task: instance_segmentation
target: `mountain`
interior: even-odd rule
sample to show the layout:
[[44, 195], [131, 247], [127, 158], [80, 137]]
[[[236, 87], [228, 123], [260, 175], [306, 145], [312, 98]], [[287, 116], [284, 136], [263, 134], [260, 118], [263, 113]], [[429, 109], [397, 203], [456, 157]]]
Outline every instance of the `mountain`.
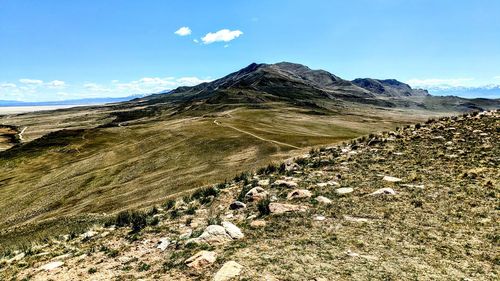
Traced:
[[427, 90], [417, 89], [413, 89], [407, 84], [401, 82], [394, 79], [381, 80], [368, 78], [359, 78], [352, 81], [352, 83], [371, 92], [375, 93], [378, 95], [389, 97], [403, 97], [426, 96], [430, 96]]
[[127, 101], [138, 98], [142, 97], [144, 95], [131, 95], [133, 96], [121, 97], [114, 97], [94, 98], [76, 99], [70, 100], [54, 101], [32, 102], [17, 101], [7, 100], [0, 100], [0, 106], [41, 106], [64, 105], [83, 105], [100, 104], [122, 102]]
[[471, 109], [483, 109], [494, 108], [500, 105], [500, 101], [496, 100], [480, 101], [455, 97], [447, 98], [431, 96], [426, 89], [412, 89], [409, 85], [393, 79], [382, 80], [367, 78], [360, 78], [350, 81], [341, 78], [324, 70], [313, 70], [306, 66], [299, 64], [287, 62], [273, 64], [253, 63], [242, 69], [216, 80], [191, 87], [180, 87], [171, 91], [152, 95], [135, 101], [150, 104], [166, 102], [183, 103], [194, 102], [208, 104], [250, 104], [280, 101], [295, 104], [308, 104], [314, 107], [325, 102], [353, 102], [364, 105], [435, 110], [452, 110], [465, 111]]

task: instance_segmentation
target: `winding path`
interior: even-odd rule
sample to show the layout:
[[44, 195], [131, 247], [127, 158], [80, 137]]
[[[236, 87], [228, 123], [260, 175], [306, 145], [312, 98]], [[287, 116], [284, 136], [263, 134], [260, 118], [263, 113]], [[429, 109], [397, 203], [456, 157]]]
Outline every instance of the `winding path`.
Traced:
[[28, 127], [27, 126], [23, 128], [19, 134], [18, 133], [19, 139], [20, 141], [24, 141], [22, 134], [23, 134]]
[[247, 131], [234, 127], [230, 125], [222, 125], [219, 121], [215, 120], [214, 119], [214, 124], [218, 125], [218, 126], [230, 128], [232, 129], [251, 136], [260, 140], [273, 143], [279, 145], [283, 146], [287, 146], [295, 149], [299, 149], [301, 148], [290, 144], [264, 138]]

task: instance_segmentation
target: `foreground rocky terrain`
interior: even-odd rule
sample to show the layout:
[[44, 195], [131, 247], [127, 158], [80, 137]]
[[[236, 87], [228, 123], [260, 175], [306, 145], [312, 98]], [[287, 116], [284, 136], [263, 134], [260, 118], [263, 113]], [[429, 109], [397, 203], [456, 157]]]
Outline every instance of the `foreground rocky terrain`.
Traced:
[[4, 251], [0, 264], [0, 279], [7, 280], [250, 280], [498, 280], [500, 272], [498, 248], [499, 244], [498, 210], [500, 193], [500, 111], [490, 111], [428, 121], [388, 132], [370, 135], [336, 146], [313, 149], [306, 155], [240, 175], [235, 179], [212, 186], [203, 187], [194, 193], [146, 211], [124, 212], [81, 233], [74, 232], [58, 237], [49, 237], [21, 248]]

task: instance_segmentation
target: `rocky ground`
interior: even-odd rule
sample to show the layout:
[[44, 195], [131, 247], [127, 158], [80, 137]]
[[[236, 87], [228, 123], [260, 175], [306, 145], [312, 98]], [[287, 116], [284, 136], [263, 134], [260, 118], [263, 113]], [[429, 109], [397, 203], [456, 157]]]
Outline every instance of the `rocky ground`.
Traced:
[[84, 233], [72, 233], [4, 253], [0, 263], [0, 280], [317, 280], [496, 280], [500, 278], [499, 230], [500, 166], [500, 112], [492, 111], [436, 120], [358, 139], [342, 145], [312, 150], [307, 155], [245, 174], [225, 183], [203, 188], [193, 194], [154, 208], [145, 213], [137, 212], [122, 213], [102, 225], [97, 225]]

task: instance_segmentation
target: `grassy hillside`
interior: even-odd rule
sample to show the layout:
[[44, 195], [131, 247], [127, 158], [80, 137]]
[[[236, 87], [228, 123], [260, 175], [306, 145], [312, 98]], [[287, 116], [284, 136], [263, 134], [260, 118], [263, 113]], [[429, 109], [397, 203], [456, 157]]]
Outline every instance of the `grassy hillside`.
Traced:
[[[6, 251], [0, 262], [0, 276], [7, 278], [38, 280], [70, 280], [76, 277], [81, 280], [107, 280], [114, 278], [125, 280], [226, 280], [221, 272], [243, 280], [498, 280], [498, 195], [500, 190], [498, 165], [500, 116], [497, 111], [434, 120], [360, 138], [341, 145], [312, 149], [307, 154], [256, 172], [247, 172], [229, 182], [212, 185], [190, 195], [167, 202], [145, 213], [122, 213], [104, 224], [97, 224], [82, 235], [73, 233], [26, 246], [19, 251]], [[233, 116], [239, 116], [238, 112], [225, 112]], [[195, 260], [197, 253], [204, 256]]]
[[[425, 118], [429, 112], [415, 112], [381, 109], [372, 107], [349, 105], [351, 112], [340, 106], [330, 106], [328, 110], [317, 111], [306, 107], [295, 107], [282, 103], [267, 103], [265, 107], [244, 105], [229, 107], [223, 110], [218, 107], [184, 110], [171, 106], [165, 106], [152, 110], [137, 108], [123, 110], [110, 107], [69, 110], [4, 117], [0, 120], [26, 129], [23, 134], [24, 144], [13, 148], [0, 154], [0, 224], [4, 238], [13, 226], [18, 229], [12, 236], [16, 237], [20, 227], [31, 231], [33, 225], [63, 218], [81, 219], [100, 218], [104, 215], [126, 209], [150, 206], [197, 187], [232, 178], [241, 171], [254, 169], [302, 153], [312, 146], [334, 143], [372, 132], [392, 128], [402, 124]], [[49, 133], [40, 138], [43, 133]]]

